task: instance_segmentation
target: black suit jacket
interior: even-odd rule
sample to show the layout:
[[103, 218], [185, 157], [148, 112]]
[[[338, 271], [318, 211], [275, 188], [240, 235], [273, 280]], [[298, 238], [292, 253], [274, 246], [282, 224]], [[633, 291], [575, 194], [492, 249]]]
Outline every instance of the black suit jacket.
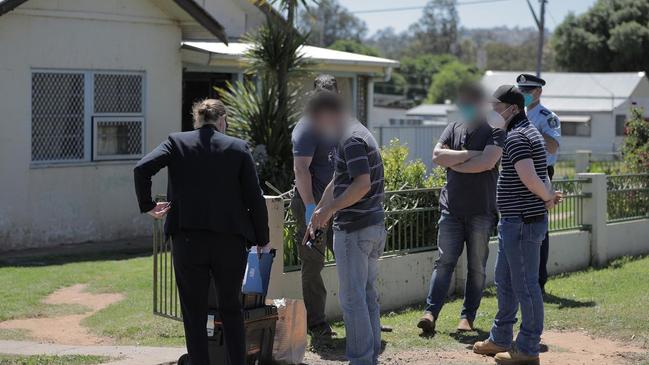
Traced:
[[154, 208], [156, 204], [151, 197], [151, 179], [161, 168], [168, 167], [168, 177], [167, 200], [172, 204], [165, 223], [165, 233], [169, 235], [184, 230], [207, 230], [216, 232], [240, 234], [245, 237], [250, 245], [264, 245], [269, 242], [268, 215], [265, 201], [259, 183], [253, 159], [244, 141], [219, 133], [211, 124], [193, 131], [172, 134], [154, 150], [139, 161], [134, 170], [135, 187], [140, 210], [143, 214]]

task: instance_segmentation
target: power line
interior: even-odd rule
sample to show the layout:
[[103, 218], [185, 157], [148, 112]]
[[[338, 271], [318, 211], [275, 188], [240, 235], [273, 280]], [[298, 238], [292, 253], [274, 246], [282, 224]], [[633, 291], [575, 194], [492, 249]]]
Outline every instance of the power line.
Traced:
[[[371, 9], [363, 10], [351, 11], [351, 13], [356, 14], [365, 14], [372, 13], [391, 12], [400, 11], [417, 10], [424, 9], [427, 5], [422, 5], [418, 6], [401, 7], [391, 8], [387, 8]], [[511, 0], [467, 0], [469, 1], [460, 2], [456, 3], [455, 6], [472, 5], [488, 3], [494, 3], [498, 2], [513, 1]]]

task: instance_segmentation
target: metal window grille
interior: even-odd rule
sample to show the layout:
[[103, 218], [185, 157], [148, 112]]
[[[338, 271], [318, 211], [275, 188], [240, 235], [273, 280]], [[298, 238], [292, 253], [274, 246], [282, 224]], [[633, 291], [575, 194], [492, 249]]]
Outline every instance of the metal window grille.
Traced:
[[143, 127], [144, 119], [135, 117], [93, 117], [94, 143], [94, 147], [93, 160], [133, 159], [142, 156], [143, 148]]
[[84, 73], [77, 73], [35, 72], [32, 76], [32, 112], [31, 131], [32, 135], [31, 152], [33, 162], [54, 162], [83, 160], [85, 148], [84, 141], [85, 132], [84, 127]]
[[141, 114], [143, 109], [143, 75], [139, 74], [97, 73], [94, 76], [94, 113], [125, 114]]

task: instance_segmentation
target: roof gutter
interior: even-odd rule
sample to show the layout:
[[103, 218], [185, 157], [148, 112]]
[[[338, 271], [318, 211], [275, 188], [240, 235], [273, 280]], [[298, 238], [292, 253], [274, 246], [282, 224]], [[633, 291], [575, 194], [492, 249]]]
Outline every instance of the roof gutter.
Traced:
[[17, 7], [29, 0], [7, 0], [3, 2], [0, 2], [0, 16], [9, 12], [13, 10]]
[[222, 25], [215, 19], [201, 6], [192, 0], [174, 0], [175, 3], [195, 19], [199, 24], [207, 29], [211, 33], [227, 45], [228, 41], [227, 35]]

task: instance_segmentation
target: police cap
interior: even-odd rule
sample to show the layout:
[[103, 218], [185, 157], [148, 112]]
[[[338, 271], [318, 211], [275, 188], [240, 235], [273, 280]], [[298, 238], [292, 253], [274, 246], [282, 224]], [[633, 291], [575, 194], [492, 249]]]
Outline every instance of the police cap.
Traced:
[[541, 78], [534, 75], [524, 73], [519, 75], [516, 79], [517, 85], [520, 88], [536, 88], [545, 86], [546, 81]]

